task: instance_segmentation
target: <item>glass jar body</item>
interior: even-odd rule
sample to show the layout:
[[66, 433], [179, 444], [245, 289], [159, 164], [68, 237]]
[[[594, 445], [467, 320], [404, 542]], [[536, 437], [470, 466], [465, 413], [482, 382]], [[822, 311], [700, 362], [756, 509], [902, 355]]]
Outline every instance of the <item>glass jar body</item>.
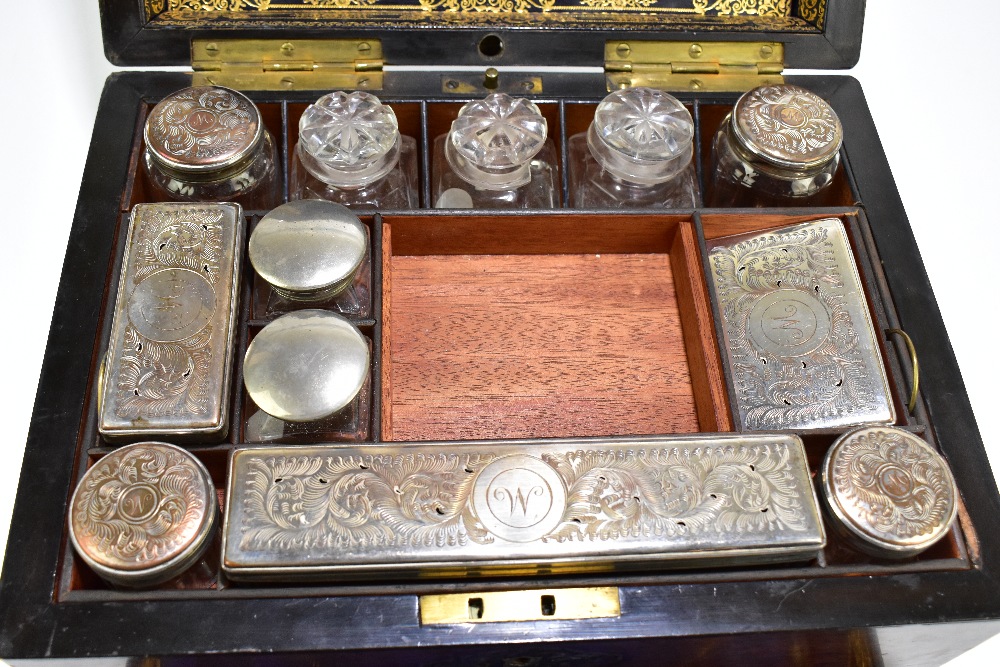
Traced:
[[419, 203], [418, 153], [416, 140], [400, 134], [399, 159], [395, 167], [385, 176], [369, 184], [351, 188], [332, 185], [313, 174], [306, 168], [299, 156], [299, 145], [293, 152], [290, 188], [290, 199], [322, 199], [343, 205], [356, 210], [403, 210], [417, 208]]
[[315, 421], [303, 422], [286, 421], [268, 414], [255, 405], [252, 399], [248, 399], [248, 417], [245, 424], [244, 437], [247, 443], [262, 444], [266, 443], [307, 444], [330, 442], [356, 442], [368, 440], [370, 433], [369, 427], [371, 408], [371, 380], [370, 375], [365, 381], [361, 389], [351, 402], [334, 414]]
[[264, 210], [272, 208], [281, 203], [281, 190], [275, 144], [269, 133], [264, 132], [257, 147], [242, 165], [216, 175], [205, 173], [192, 176], [178, 171], [165, 169], [152, 157], [148, 149], [143, 153], [143, 167], [153, 192], [153, 201], [208, 202], [237, 202], [247, 210]]
[[457, 174], [445, 157], [445, 144], [449, 135], [441, 135], [434, 142], [432, 161], [432, 189], [431, 198], [435, 208], [470, 208], [497, 209], [558, 208], [560, 201], [557, 155], [553, 142], [547, 138], [540, 151], [533, 157], [528, 165], [529, 175], [528, 181], [522, 185], [503, 189], [492, 189], [475, 186]]
[[697, 180], [693, 163], [672, 178], [662, 183], [647, 185], [629, 182], [611, 174], [595, 159], [589, 148], [586, 133], [580, 133], [570, 137], [568, 145], [568, 165], [570, 206], [576, 208], [648, 209], [663, 208], [691, 208], [696, 205], [698, 194]]
[[745, 207], [816, 206], [835, 205], [835, 192], [830, 188], [839, 165], [839, 154], [835, 154], [831, 160], [822, 166], [799, 172], [784, 170], [749, 159], [737, 149], [729, 127], [730, 121], [728, 116], [713, 138], [710, 183], [706, 188], [706, 205], [710, 207]]

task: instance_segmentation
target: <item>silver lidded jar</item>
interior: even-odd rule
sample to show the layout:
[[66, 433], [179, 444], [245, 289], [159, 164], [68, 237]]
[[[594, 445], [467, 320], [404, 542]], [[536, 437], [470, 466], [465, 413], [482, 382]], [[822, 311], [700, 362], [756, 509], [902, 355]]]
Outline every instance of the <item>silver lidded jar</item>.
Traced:
[[715, 135], [712, 148], [712, 166], [707, 205], [750, 207], [833, 204], [831, 188], [840, 161], [839, 154], [843, 139], [843, 130], [840, 120], [827, 102], [814, 93], [798, 86], [783, 84], [770, 84], [750, 90], [740, 98]]
[[568, 160], [571, 206], [578, 208], [690, 208], [696, 204], [697, 188], [693, 161], [694, 123], [690, 113], [677, 99], [662, 91], [641, 86], [612, 92], [598, 106], [588, 131], [569, 137]]
[[290, 199], [318, 198], [363, 210], [386, 209], [412, 209], [418, 207], [418, 149], [414, 138], [400, 134], [397, 118], [392, 108], [369, 92], [334, 92], [323, 96], [305, 110], [299, 121], [299, 138], [292, 155]]
[[244, 383], [249, 397], [260, 411], [252, 410], [247, 422], [246, 440], [250, 442], [344, 440], [349, 441], [364, 440], [368, 433], [371, 352], [368, 339], [346, 318], [324, 310], [310, 309], [296, 311], [279, 317], [257, 332], [246, 352], [243, 368]]
[[217, 543], [219, 509], [214, 486], [205, 466], [189, 452], [167, 443], [143, 442], [122, 447], [98, 460], [82, 477], [71, 499], [69, 533], [71, 542], [78, 555], [94, 572], [113, 586], [127, 588], [147, 588], [170, 582], [177, 588], [207, 588], [214, 584], [217, 560], [205, 557], [208, 550]]
[[370, 255], [368, 229], [354, 213], [343, 205], [317, 199], [307, 199], [290, 202], [276, 208], [262, 218], [251, 233], [248, 250], [249, 258], [258, 275], [269, 284], [274, 294], [268, 299], [265, 316], [303, 307], [321, 307], [360, 317], [367, 316], [370, 309]]
[[434, 143], [432, 159], [432, 199], [435, 208], [556, 208], [560, 201], [556, 148], [547, 135], [548, 128], [546, 119], [537, 105], [527, 99], [511, 97], [503, 93], [492, 93], [482, 100], [470, 102], [461, 108], [448, 133], [437, 137]]
[[913, 556], [927, 549], [947, 535], [955, 521], [959, 499], [953, 476], [944, 459], [919, 437], [903, 429], [885, 426], [868, 426], [846, 433], [831, 446], [821, 467], [821, 487], [825, 502], [834, 520], [834, 528], [859, 550], [880, 558], [899, 559]]
[[152, 109], [145, 123], [143, 164], [155, 201], [215, 202], [235, 202], [247, 209], [267, 209], [279, 204], [281, 197], [275, 143], [265, 127], [258, 109], [243, 93], [220, 87], [204, 86], [183, 89], [164, 98]]

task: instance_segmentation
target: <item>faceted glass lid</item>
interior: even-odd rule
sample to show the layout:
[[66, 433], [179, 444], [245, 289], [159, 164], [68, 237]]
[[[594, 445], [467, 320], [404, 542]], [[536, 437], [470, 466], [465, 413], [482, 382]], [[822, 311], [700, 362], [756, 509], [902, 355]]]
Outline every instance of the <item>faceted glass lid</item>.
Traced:
[[367, 163], [387, 153], [397, 141], [399, 135], [397, 119], [392, 109], [384, 104], [375, 96], [364, 92], [357, 91], [352, 93], [336, 92], [325, 95], [307, 108], [299, 120], [299, 139], [306, 151], [314, 157], [329, 164], [351, 167], [358, 164]]
[[164, 580], [180, 573], [189, 562], [189, 557], [198, 551], [215, 524], [216, 501], [214, 487], [205, 466], [188, 452], [167, 443], [149, 442], [125, 446], [100, 459], [83, 476], [71, 500], [70, 538], [78, 554], [102, 577], [127, 585], [152, 578]]
[[264, 128], [257, 108], [247, 97], [237, 91], [219, 87], [204, 86], [183, 89], [166, 97], [154, 107], [147, 119], [144, 131], [145, 144], [154, 160], [171, 169], [189, 172], [209, 172], [230, 167], [239, 163], [255, 149], [263, 134]]
[[528, 163], [541, 149], [547, 137], [547, 122], [537, 106], [527, 99], [511, 97], [502, 93], [494, 93], [479, 101], [470, 102], [462, 107], [452, 124], [448, 139], [460, 157], [482, 169], [508, 169], [520, 167]]
[[798, 170], [818, 167], [826, 164], [838, 153], [843, 139], [843, 130], [840, 120], [827, 102], [814, 93], [798, 86], [775, 84], [756, 88], [744, 94], [735, 105], [731, 122], [737, 140], [749, 152], [778, 167]]
[[342, 316], [324, 310], [308, 309], [283, 315], [264, 327], [253, 340], [247, 350], [244, 363], [244, 380], [247, 391], [257, 406], [272, 416], [286, 421], [299, 422], [314, 421], [333, 415], [351, 402], [361, 389], [369, 374], [370, 353], [367, 340], [354, 325]]
[[689, 152], [694, 134], [694, 124], [690, 113], [675, 97], [661, 90], [642, 87], [637, 87], [614, 92], [605, 97], [596, 109], [593, 123], [598, 135], [606, 145], [624, 155], [638, 160], [667, 160]]
[[593, 157], [612, 175], [629, 182], [651, 185], [668, 181], [689, 165], [693, 155], [694, 122], [688, 110], [672, 95], [656, 89], [637, 87], [613, 92], [599, 104], [587, 134], [588, 146]]

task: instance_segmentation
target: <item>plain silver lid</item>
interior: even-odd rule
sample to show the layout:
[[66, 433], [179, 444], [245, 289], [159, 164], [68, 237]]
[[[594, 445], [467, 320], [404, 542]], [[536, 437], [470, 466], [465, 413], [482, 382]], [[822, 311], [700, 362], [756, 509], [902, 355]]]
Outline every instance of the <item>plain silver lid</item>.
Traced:
[[261, 330], [248, 347], [244, 363], [244, 383], [249, 394], [258, 407], [274, 417], [287, 421], [298, 422], [314, 421], [333, 415], [351, 402], [363, 386], [369, 374], [370, 356], [368, 341], [354, 325], [342, 316], [323, 310], [309, 309], [290, 313], [276, 319]]
[[311, 294], [324, 293], [328, 297], [349, 285], [367, 255], [368, 243], [367, 231], [360, 219], [345, 206], [327, 201], [307, 199], [287, 203], [274, 209], [262, 218], [251, 235], [249, 243], [249, 259], [259, 275], [281, 293], [295, 300], [297, 294], [307, 297]]

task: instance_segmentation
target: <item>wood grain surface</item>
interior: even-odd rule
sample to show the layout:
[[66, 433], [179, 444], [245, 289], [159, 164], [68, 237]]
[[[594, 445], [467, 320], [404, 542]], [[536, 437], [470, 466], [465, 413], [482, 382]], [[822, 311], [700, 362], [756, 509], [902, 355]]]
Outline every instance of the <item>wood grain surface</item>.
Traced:
[[391, 363], [385, 364], [389, 429], [392, 439], [407, 440], [579, 436], [695, 432], [699, 427], [669, 254], [661, 253], [635, 254], [469, 255], [392, 255], [387, 337]]

